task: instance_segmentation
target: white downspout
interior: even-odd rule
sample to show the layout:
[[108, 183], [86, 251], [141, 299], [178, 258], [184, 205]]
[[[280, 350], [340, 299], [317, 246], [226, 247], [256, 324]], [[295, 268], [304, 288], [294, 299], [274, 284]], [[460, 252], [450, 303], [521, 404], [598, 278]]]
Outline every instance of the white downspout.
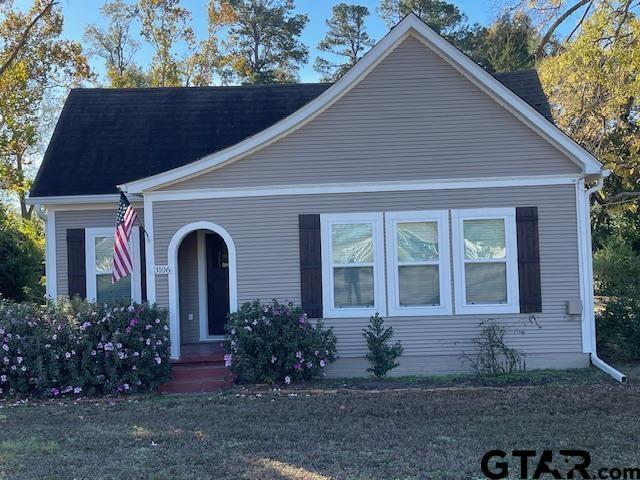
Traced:
[[[612, 377], [617, 381], [621, 383], [627, 383], [627, 376], [607, 363], [598, 356], [597, 351], [594, 296], [593, 273], [592, 242], [590, 211], [590, 198], [592, 194], [602, 189], [605, 178], [609, 176], [610, 171], [604, 171], [602, 176], [599, 177], [596, 185], [584, 191], [585, 196], [583, 209], [584, 223], [586, 230], [583, 234], [584, 244], [584, 252], [587, 266], [585, 288], [586, 298], [585, 313], [588, 317], [590, 336], [590, 358], [593, 365]], [[584, 186], [584, 180], [580, 180], [579, 187]]]

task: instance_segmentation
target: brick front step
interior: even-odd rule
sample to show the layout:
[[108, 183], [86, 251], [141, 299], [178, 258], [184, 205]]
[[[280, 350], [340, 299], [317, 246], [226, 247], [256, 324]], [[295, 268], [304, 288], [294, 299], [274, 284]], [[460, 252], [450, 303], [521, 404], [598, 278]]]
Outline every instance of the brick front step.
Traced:
[[193, 364], [191, 365], [180, 364], [172, 366], [172, 381], [182, 381], [208, 379], [231, 379], [232, 375], [228, 368], [227, 368], [222, 364]]
[[170, 393], [199, 393], [219, 391], [233, 386], [234, 380], [234, 375], [224, 364], [224, 351], [220, 344], [198, 344], [196, 345], [185, 345], [182, 349], [182, 355], [180, 359], [171, 361], [172, 367], [172, 380], [159, 388], [159, 392]]

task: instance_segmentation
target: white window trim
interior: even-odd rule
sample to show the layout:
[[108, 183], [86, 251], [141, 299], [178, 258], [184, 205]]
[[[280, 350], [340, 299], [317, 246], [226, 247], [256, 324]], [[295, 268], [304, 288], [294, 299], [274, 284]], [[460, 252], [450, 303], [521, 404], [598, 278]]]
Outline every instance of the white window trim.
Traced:
[[[485, 314], [520, 313], [517, 251], [517, 238], [515, 212], [515, 208], [494, 208], [492, 209], [464, 209], [451, 211], [452, 225], [452, 240], [455, 293], [455, 314]], [[507, 279], [507, 304], [494, 304], [472, 305], [466, 304], [466, 296], [463, 221], [468, 219], [503, 219], [505, 223], [506, 269]]]
[[[449, 215], [447, 210], [438, 210], [436, 211], [419, 211], [389, 212], [385, 213], [387, 269], [388, 314], [390, 317], [407, 316], [452, 315], [452, 313], [449, 235]], [[439, 257], [438, 261], [433, 263], [439, 266], [440, 306], [399, 306], [399, 290], [396, 224], [404, 222], [436, 222], [438, 231]]]
[[[348, 213], [344, 214], [321, 214], [322, 281], [323, 289], [323, 318], [356, 318], [369, 317], [377, 313], [386, 317], [386, 305], [384, 251], [384, 218], [382, 213]], [[371, 223], [374, 243], [373, 254], [374, 308], [334, 308], [334, 283], [333, 272], [331, 226], [335, 224], [346, 224], [349, 223]]]
[[[95, 238], [100, 237], [109, 237], [114, 238], [115, 232], [115, 228], [106, 227], [104, 228], [89, 228], [85, 229], [86, 281], [86, 296], [88, 301], [95, 302], [97, 297], [97, 273], [95, 267]], [[133, 269], [131, 281], [131, 299], [139, 303], [142, 301], [142, 294], [140, 280], [141, 275], [139, 227], [132, 227], [130, 242], [130, 247], [133, 254]]]

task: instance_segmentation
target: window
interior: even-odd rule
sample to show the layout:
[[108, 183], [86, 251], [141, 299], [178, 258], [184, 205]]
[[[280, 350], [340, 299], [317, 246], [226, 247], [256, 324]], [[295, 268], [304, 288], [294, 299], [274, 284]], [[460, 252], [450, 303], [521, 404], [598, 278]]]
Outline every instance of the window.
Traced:
[[355, 213], [349, 214], [321, 215], [322, 259], [323, 294], [324, 316], [328, 318], [345, 317], [367, 317], [378, 312], [382, 315], [387, 315], [385, 310], [384, 273], [383, 217], [381, 213]]
[[129, 302], [133, 299], [139, 302], [141, 301], [140, 272], [139, 232], [138, 227], [134, 227], [130, 238], [133, 256], [133, 273], [114, 284], [112, 282], [112, 266], [114, 235], [115, 228], [90, 228], [85, 230], [86, 276], [86, 291], [88, 300], [107, 304]]
[[514, 313], [519, 311], [518, 292], [517, 249], [515, 208], [456, 210], [452, 211], [454, 264], [456, 295], [456, 314], [484, 313]]
[[390, 316], [430, 315], [452, 314], [450, 273], [448, 211], [413, 211], [411, 212], [392, 212], [385, 214], [387, 264], [388, 270], [388, 296]]

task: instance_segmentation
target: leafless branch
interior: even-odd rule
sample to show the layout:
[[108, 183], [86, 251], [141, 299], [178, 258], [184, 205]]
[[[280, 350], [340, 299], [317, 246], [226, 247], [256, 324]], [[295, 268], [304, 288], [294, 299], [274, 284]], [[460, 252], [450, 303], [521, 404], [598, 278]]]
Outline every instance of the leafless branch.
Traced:
[[578, 10], [584, 6], [592, 2], [594, 0], [581, 0], [569, 8], [553, 22], [544, 35], [541, 40], [534, 54], [535, 57], [538, 58], [543, 57], [544, 49], [551, 39], [557, 28], [569, 17]]

